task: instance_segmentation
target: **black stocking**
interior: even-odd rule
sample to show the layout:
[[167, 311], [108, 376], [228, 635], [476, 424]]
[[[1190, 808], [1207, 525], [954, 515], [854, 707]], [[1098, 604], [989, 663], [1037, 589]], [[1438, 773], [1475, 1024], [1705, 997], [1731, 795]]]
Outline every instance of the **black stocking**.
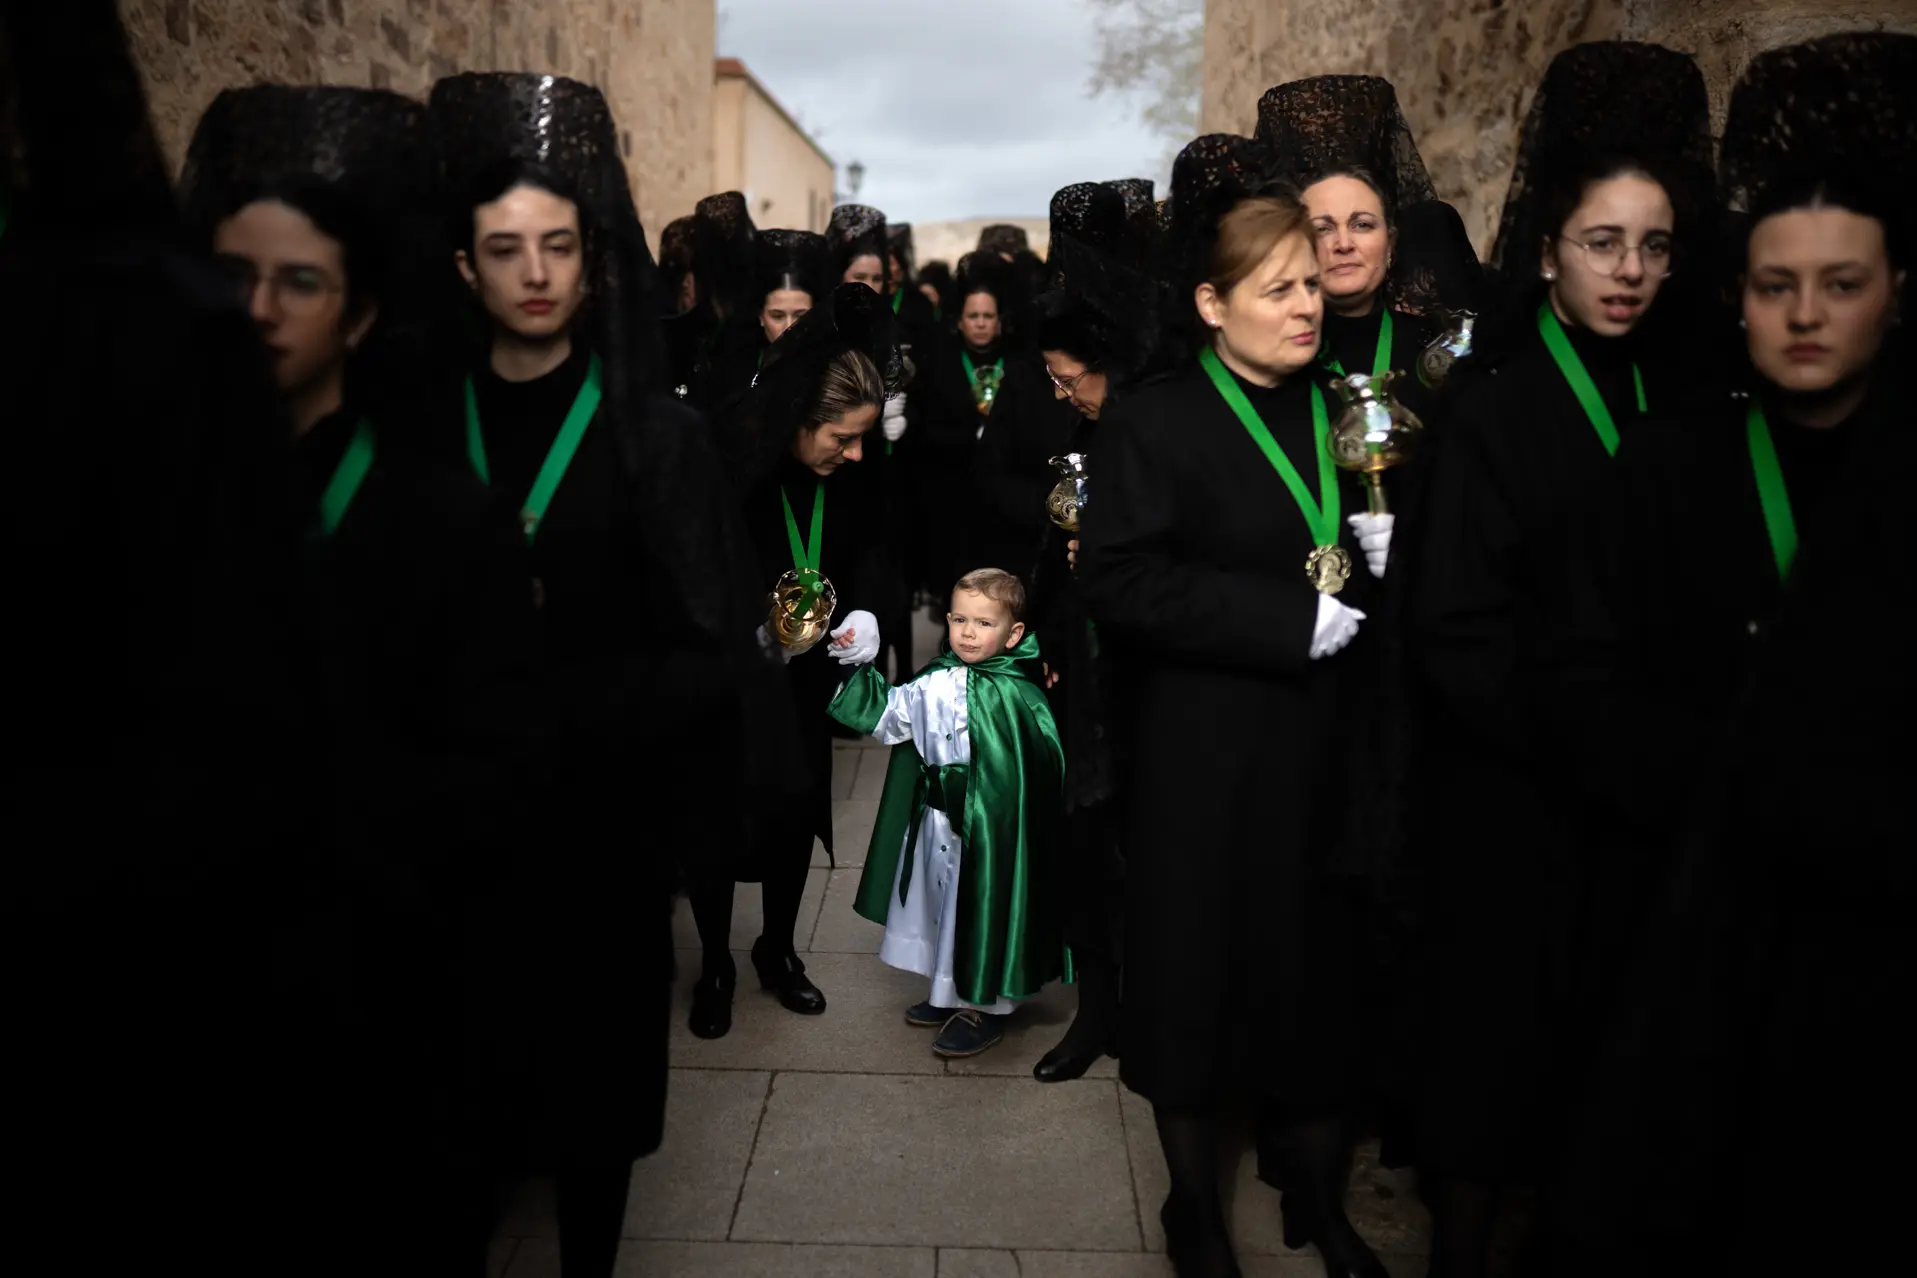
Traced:
[[1426, 1192], [1433, 1217], [1433, 1237], [1429, 1278], [1482, 1278], [1486, 1272], [1496, 1218], [1498, 1195], [1494, 1188], [1485, 1184], [1448, 1178], [1435, 1179]]
[[577, 1168], [560, 1172], [556, 1179], [556, 1213], [559, 1233], [561, 1278], [612, 1278], [621, 1237], [632, 1168], [629, 1163], [610, 1167]]
[[764, 925], [762, 936], [768, 949], [775, 954], [796, 953], [796, 926], [810, 868], [812, 837], [809, 829], [805, 833], [803, 847], [780, 848], [766, 867], [762, 888]]
[[1174, 1109], [1155, 1105], [1153, 1113], [1171, 1181], [1171, 1194], [1164, 1211], [1168, 1247], [1181, 1278], [1237, 1274], [1219, 1192], [1218, 1125], [1215, 1113], [1204, 1109]]
[[[1117, 1026], [1120, 976], [1117, 966], [1103, 957], [1086, 953], [1078, 956], [1078, 1007], [1074, 1019], [1058, 1049], [1070, 1055], [1107, 1050]], [[1161, 1121], [1160, 1130], [1162, 1139], [1164, 1129]]]
[[714, 974], [727, 969], [731, 962], [729, 943], [735, 884], [729, 873], [704, 876], [693, 884], [689, 897], [703, 951], [705, 970]]

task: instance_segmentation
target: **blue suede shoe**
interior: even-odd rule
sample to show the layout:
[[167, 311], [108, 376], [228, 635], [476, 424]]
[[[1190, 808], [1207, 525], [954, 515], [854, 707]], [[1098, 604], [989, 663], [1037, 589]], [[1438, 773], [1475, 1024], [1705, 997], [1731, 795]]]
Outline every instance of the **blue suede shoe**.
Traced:
[[997, 1045], [1003, 1039], [1006, 1017], [964, 1008], [952, 1015], [935, 1041], [933, 1049], [938, 1056], [950, 1059], [960, 1059], [976, 1056]]
[[905, 1016], [906, 1023], [911, 1026], [921, 1028], [935, 1028], [943, 1026], [952, 1014], [952, 1009], [936, 1007], [927, 1000], [907, 1009]]

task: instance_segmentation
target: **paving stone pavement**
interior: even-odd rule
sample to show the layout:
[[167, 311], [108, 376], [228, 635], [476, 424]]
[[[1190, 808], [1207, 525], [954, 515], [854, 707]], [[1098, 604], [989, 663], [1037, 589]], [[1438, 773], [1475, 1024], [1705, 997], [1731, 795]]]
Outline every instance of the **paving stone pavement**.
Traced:
[[[1070, 1022], [1076, 995], [1056, 986], [1020, 1010], [1002, 1045], [972, 1062], [943, 1062], [931, 1053], [931, 1033], [905, 1025], [902, 1010], [924, 996], [924, 980], [884, 967], [875, 957], [881, 930], [850, 910], [888, 754], [870, 743], [841, 742], [835, 752], [837, 870], [818, 847], [797, 933], [809, 971], [830, 1000], [824, 1016], [801, 1019], [742, 980], [731, 1034], [713, 1043], [694, 1039], [683, 1025], [698, 964], [696, 932], [683, 901], [674, 926], [680, 957], [665, 1145], [636, 1167], [618, 1278], [1171, 1278], [1157, 1215], [1167, 1182], [1147, 1104], [1122, 1088], [1110, 1059], [1076, 1083], [1043, 1087], [1029, 1071]], [[1360, 1151], [1348, 1203], [1354, 1220], [1397, 1278], [1421, 1276], [1428, 1228], [1408, 1174], [1383, 1170], [1371, 1148]], [[1248, 1139], [1234, 1152], [1235, 1172], [1228, 1180], [1233, 1226], [1246, 1278], [1320, 1278], [1324, 1270], [1313, 1253], [1287, 1253], [1280, 1239], [1277, 1194], [1255, 1180]], [[549, 1185], [533, 1184], [508, 1214], [492, 1252], [492, 1278], [559, 1278]], [[746, 953], [760, 926], [759, 892], [741, 885], [730, 942], [747, 977]], [[916, 637], [923, 656], [937, 639], [921, 620]]]

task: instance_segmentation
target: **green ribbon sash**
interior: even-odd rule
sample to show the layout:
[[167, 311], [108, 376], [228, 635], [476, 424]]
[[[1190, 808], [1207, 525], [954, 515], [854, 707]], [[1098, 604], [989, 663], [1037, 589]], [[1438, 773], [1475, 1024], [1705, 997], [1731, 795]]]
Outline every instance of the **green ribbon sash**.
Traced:
[[[861, 917], [884, 925], [892, 907], [894, 883], [907, 886], [925, 811], [931, 807], [947, 813], [963, 849], [953, 975], [964, 1000], [983, 1006], [1004, 998], [1029, 998], [1051, 980], [1070, 975], [1056, 886], [1054, 809], [1062, 786], [1064, 759], [1058, 732], [1043, 691], [1027, 670], [1040, 657], [1036, 637], [1028, 634], [1014, 650], [965, 668], [970, 765], [927, 765], [911, 740], [894, 747], [854, 908]], [[891, 689], [874, 665], [858, 667], [828, 710], [840, 722], [869, 735], [884, 716]], [[964, 664], [949, 649], [914, 676], [910, 683]]]
[[337, 529], [369, 472], [375, 453], [375, 436], [370, 422], [363, 418], [358, 422], [346, 448], [320, 498], [317, 516], [318, 530], [323, 537], [331, 537]]
[[981, 398], [980, 373], [969, 353], [961, 350], [961, 359], [975, 403], [988, 406], [995, 401], [996, 392], [1002, 380], [1004, 369], [1004, 361], [1001, 356], [990, 366], [993, 371], [993, 375], [985, 389], [984, 398]]
[[818, 568], [822, 551], [825, 495], [824, 483], [820, 481], [816, 487], [807, 542], [801, 542], [793, 506], [783, 488], [781, 492], [784, 518], [795, 572], [806, 592], [801, 600], [803, 612], [809, 612], [822, 579]]
[[[1383, 313], [1371, 376], [1381, 376], [1389, 370], [1393, 338], [1393, 317], [1387, 308]], [[1346, 376], [1345, 370], [1335, 357], [1330, 357], [1327, 351], [1326, 365], [1340, 377]]]
[[[552, 498], [563, 479], [586, 431], [596, 413], [602, 398], [602, 364], [596, 352], [591, 358], [586, 377], [544, 460], [521, 510], [522, 527], [528, 543], [532, 543]], [[490, 485], [491, 481], [480, 421], [475, 387], [470, 375], [465, 381], [465, 399], [467, 444], [470, 463], [481, 480]]]
[[1798, 548], [1798, 533], [1790, 497], [1766, 417], [1759, 403], [1753, 397], [1747, 416], [1747, 440], [1762, 511], [1780, 582], [1788, 580]]
[[1338, 543], [1341, 503], [1335, 468], [1325, 443], [1329, 432], [1328, 416], [1321, 389], [1315, 383], [1311, 386], [1314, 438], [1320, 496], [1314, 501], [1296, 467], [1278, 444], [1247, 397], [1214, 351], [1208, 348], [1199, 355], [1199, 361], [1220, 394], [1285, 483], [1305, 519], [1316, 546], [1334, 546]]
[[[1619, 436], [1613, 416], [1547, 300], [1540, 307], [1538, 313], [1538, 329], [1561, 373], [1579, 401], [1608, 455], [1615, 456], [1619, 443]], [[1648, 404], [1641, 372], [1634, 361], [1632, 368], [1639, 415], [1648, 413]]]

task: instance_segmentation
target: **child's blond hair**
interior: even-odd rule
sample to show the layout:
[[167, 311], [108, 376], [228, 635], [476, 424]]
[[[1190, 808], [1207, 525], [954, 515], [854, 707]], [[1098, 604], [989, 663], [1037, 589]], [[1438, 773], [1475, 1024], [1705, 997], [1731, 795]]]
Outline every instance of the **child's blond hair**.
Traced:
[[1026, 604], [1026, 593], [1023, 583], [1016, 575], [1001, 569], [987, 567], [967, 573], [953, 586], [953, 592], [966, 591], [980, 594], [1007, 608], [1013, 621], [1023, 621]]

